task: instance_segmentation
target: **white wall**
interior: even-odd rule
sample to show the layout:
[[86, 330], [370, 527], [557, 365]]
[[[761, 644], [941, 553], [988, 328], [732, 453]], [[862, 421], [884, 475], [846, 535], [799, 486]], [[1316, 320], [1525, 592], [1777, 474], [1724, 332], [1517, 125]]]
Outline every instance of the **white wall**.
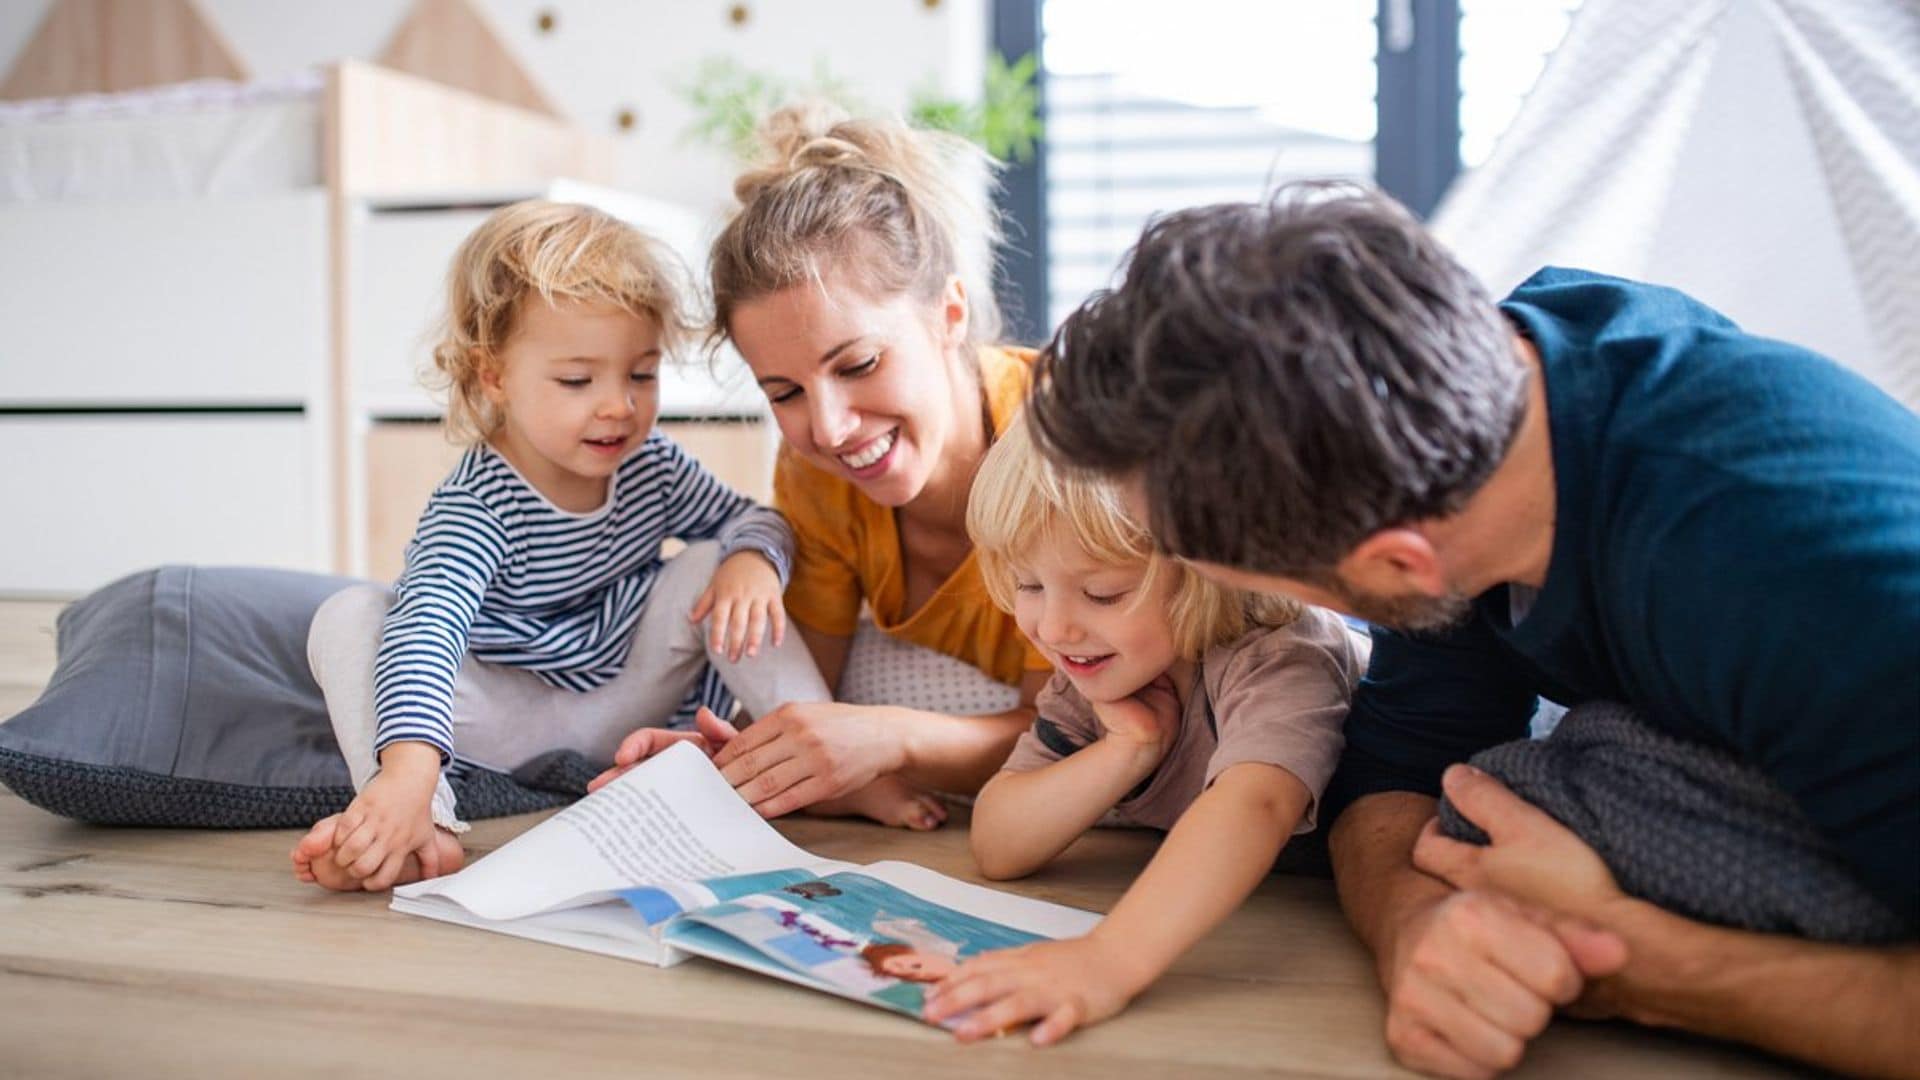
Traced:
[[[712, 212], [726, 207], [732, 168], [719, 151], [680, 142], [690, 114], [673, 89], [690, 78], [702, 58], [725, 55], [749, 67], [793, 77], [808, 77], [821, 62], [878, 107], [899, 109], [916, 88], [932, 85], [953, 96], [972, 96], [980, 82], [988, 36], [987, 0], [832, 0], [741, 0], [750, 16], [740, 27], [730, 21], [731, 0], [475, 0], [523, 63], [569, 117], [587, 128], [617, 135], [623, 147], [622, 186]], [[408, 0], [197, 0], [257, 77], [272, 77], [341, 58], [369, 59], [379, 52], [411, 6]], [[9, 66], [54, 0], [0, 1], [0, 72]], [[619, 132], [614, 119], [622, 108], [634, 109], [641, 121], [631, 132]], [[542, 11], [556, 16], [555, 31], [542, 34], [535, 25]]]

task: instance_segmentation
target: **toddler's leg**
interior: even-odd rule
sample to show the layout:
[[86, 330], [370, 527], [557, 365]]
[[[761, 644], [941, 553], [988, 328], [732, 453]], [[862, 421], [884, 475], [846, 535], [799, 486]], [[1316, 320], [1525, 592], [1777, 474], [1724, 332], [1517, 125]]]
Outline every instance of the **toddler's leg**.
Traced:
[[710, 662], [748, 710], [759, 716], [788, 701], [829, 701], [830, 695], [802, 641], [792, 632], [780, 648], [763, 647], [758, 657], [734, 662], [706, 648], [706, 626], [692, 623], [687, 614], [708, 585], [718, 561], [718, 544], [709, 541], [692, 544], [662, 566], [639, 622], [625, 666], [615, 679], [592, 692], [578, 693], [554, 688], [530, 673], [470, 660], [463, 667], [454, 698], [462, 757], [507, 771], [551, 749], [572, 749], [598, 764], [610, 764], [621, 740], [638, 727], [667, 727], [705, 665]]
[[783, 644], [775, 646], [767, 639], [755, 657], [730, 660], [722, 650], [708, 648], [709, 622], [691, 623], [687, 616], [708, 586], [720, 560], [719, 544], [709, 541], [692, 544], [666, 564], [652, 594], [644, 620], [651, 620], [658, 628], [658, 641], [671, 641], [674, 654], [682, 659], [673, 670], [682, 673], [679, 688], [682, 694], [690, 689], [701, 659], [712, 666], [749, 716], [764, 716], [789, 702], [822, 702], [833, 698], [800, 635], [789, 625]]
[[[386, 589], [372, 585], [350, 587], [329, 598], [317, 610], [308, 634], [308, 662], [323, 694], [336, 737], [356, 791], [362, 791], [380, 770], [373, 748], [376, 732], [373, 674], [384, 619], [393, 597]], [[337, 814], [317, 822], [291, 853], [296, 877], [338, 889], [358, 888], [359, 881], [325, 856], [332, 852]], [[442, 774], [431, 803], [434, 822], [450, 833], [466, 831], [467, 826], [457, 818], [453, 792]], [[460, 847], [450, 835], [435, 833], [443, 870], [459, 866]]]
[[[690, 634], [693, 641], [679, 645], [685, 651], [697, 650], [716, 671], [750, 716], [760, 717], [787, 703], [833, 701], [833, 697], [804, 642], [790, 625], [782, 646], [764, 643], [757, 657], [732, 661], [722, 651], [709, 648], [709, 625], [689, 623], [686, 616], [706, 587], [718, 562], [718, 545], [710, 542], [691, 546], [668, 566], [688, 560], [680, 575], [659, 581], [649, 607], [649, 614], [659, 611], [662, 621], [672, 621], [671, 631]], [[825, 816], [863, 816], [884, 824], [923, 830], [936, 828], [944, 822], [948, 812], [937, 796], [921, 790], [899, 776], [882, 776], [863, 788], [837, 799], [815, 804], [804, 812]], [[685, 678], [697, 674], [697, 666]]]

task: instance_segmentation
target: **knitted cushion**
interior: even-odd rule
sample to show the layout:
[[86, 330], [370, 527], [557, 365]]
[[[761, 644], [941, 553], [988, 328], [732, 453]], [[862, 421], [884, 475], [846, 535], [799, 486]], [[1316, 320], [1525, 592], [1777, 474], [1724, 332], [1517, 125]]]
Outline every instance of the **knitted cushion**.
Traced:
[[[314, 609], [351, 579], [268, 569], [170, 566], [138, 573], [107, 585], [63, 610], [57, 621], [57, 669], [39, 700], [0, 726], [0, 782], [32, 804], [64, 816], [100, 824], [190, 827], [300, 827], [345, 807], [354, 794], [321, 697], [305, 659], [305, 640]], [[476, 819], [550, 808], [581, 794], [590, 765], [544, 758], [520, 779], [466, 766], [450, 775], [464, 817]]]
[[[1722, 750], [1680, 740], [1645, 725], [1627, 706], [1599, 701], [1572, 709], [1547, 739], [1509, 742], [1475, 755], [1472, 763], [1569, 828], [1601, 856], [1623, 890], [1673, 912], [1720, 925], [1835, 942], [1882, 943], [1920, 936], [1920, 929], [1868, 891], [1787, 794], [1762, 773]], [[1457, 839], [1485, 845], [1489, 838], [1443, 799], [1439, 812], [1442, 831]]]

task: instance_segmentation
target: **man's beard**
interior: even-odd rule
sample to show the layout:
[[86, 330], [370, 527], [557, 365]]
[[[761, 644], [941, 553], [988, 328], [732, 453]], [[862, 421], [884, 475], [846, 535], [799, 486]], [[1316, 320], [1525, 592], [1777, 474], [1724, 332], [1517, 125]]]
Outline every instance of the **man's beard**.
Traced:
[[1369, 622], [1397, 630], [1425, 633], [1439, 632], [1454, 627], [1465, 621], [1471, 611], [1471, 598], [1452, 590], [1438, 597], [1414, 593], [1390, 596], [1356, 590], [1336, 578], [1321, 584], [1339, 598], [1347, 613]]

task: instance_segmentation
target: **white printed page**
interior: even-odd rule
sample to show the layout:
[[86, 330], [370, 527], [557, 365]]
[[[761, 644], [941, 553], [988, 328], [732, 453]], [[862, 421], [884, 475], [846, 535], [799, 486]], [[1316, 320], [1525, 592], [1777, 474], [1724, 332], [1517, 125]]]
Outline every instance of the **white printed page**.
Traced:
[[1103, 918], [1099, 914], [1013, 894], [961, 881], [914, 864], [885, 860], [858, 868], [858, 872], [891, 885], [920, 898], [1003, 926], [1054, 939], [1078, 937], [1087, 934]]
[[505, 920], [602, 901], [624, 888], [786, 868], [808, 868], [827, 874], [846, 865], [818, 858], [788, 842], [741, 799], [702, 752], [689, 743], [680, 742], [457, 873], [395, 889], [396, 896], [406, 898], [442, 897], [487, 920]]

